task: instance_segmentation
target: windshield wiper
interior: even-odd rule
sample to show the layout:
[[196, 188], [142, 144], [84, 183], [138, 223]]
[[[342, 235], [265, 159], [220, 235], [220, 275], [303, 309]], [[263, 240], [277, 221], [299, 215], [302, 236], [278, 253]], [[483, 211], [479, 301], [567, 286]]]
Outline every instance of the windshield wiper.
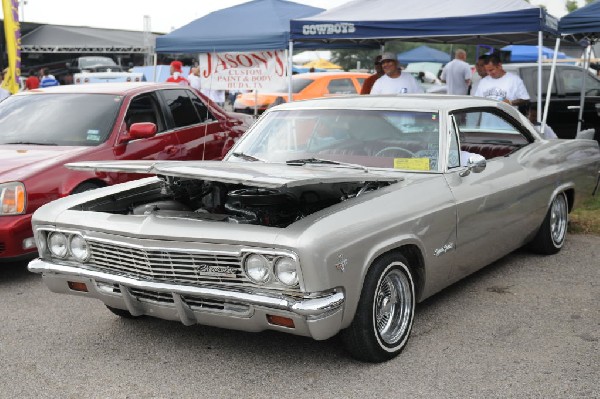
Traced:
[[57, 144], [55, 143], [47, 143], [33, 142], [22, 141], [18, 142], [11, 142], [5, 143], [3, 144], [10, 145], [36, 145], [53, 146], [57, 146]]
[[238, 152], [233, 152], [235, 153], [231, 153], [231, 155], [245, 160], [248, 161], [257, 162], [264, 162], [264, 160], [258, 158], [244, 153]]
[[346, 167], [354, 168], [363, 170], [367, 173], [369, 169], [361, 165], [341, 162], [331, 160], [316, 158], [306, 158], [302, 159], [289, 160], [285, 163], [293, 166], [302, 166], [308, 164], [321, 164], [336, 165]]

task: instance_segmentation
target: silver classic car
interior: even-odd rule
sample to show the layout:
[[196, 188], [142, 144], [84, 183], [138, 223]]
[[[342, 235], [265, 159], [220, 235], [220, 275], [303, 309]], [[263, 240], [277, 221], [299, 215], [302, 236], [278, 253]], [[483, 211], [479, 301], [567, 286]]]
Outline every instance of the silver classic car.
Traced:
[[125, 172], [156, 176], [66, 197], [40, 208], [32, 217], [40, 258], [29, 263], [29, 271], [42, 274], [44, 283], [55, 292], [100, 299], [114, 314], [129, 318], [145, 316], [247, 331], [274, 330], [323, 340], [340, 333], [349, 353], [358, 359], [377, 363], [394, 357], [405, 347], [413, 325], [415, 304], [525, 244], [540, 254], [558, 253], [565, 241], [569, 211], [583, 199], [599, 191], [600, 152], [596, 140], [542, 140], [525, 117], [509, 105], [486, 99], [451, 96], [358, 96], [287, 103], [268, 110], [230, 151], [224, 161], [143, 161], [78, 163], [68, 167], [100, 173]]

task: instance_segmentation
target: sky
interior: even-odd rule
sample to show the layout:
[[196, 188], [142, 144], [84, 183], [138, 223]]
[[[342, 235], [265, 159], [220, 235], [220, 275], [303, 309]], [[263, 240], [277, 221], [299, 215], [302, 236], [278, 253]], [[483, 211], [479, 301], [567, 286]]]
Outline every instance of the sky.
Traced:
[[[19, 16], [22, 21], [62, 25], [85, 26], [104, 28], [142, 31], [144, 27], [144, 15], [150, 16], [151, 32], [168, 33], [185, 25], [214, 11], [243, 3], [249, 0], [169, 0], [165, 1], [151, 0], [104, 0], [93, 2], [82, 0], [21, 0], [21, 4]], [[531, 0], [532, 5], [545, 4], [550, 13], [557, 17], [561, 17], [566, 13], [565, 0]], [[345, 3], [350, 0], [293, 0], [298, 3], [329, 9]], [[577, 0], [580, 6], [584, 6], [584, 0]]]

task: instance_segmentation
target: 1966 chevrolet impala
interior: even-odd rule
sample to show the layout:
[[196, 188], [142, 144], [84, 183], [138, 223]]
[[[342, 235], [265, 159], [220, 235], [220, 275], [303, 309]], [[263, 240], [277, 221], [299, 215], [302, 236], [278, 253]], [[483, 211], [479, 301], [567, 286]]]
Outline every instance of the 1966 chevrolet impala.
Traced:
[[132, 318], [147, 316], [249, 331], [275, 330], [323, 340], [340, 333], [352, 357], [377, 363], [394, 357], [405, 347], [413, 324], [416, 303], [525, 244], [540, 254], [558, 253], [565, 241], [569, 212], [581, 200], [599, 191], [600, 150], [593, 140], [542, 140], [529, 122], [512, 107], [490, 100], [464, 97], [408, 96], [360, 96], [313, 100], [280, 105], [267, 111], [234, 147], [223, 161], [166, 162], [136, 161], [82, 163], [69, 165], [78, 170], [155, 174], [149, 178], [69, 196], [41, 207], [32, 219], [40, 257], [29, 264], [29, 270], [40, 274], [51, 291], [99, 299], [116, 315]]

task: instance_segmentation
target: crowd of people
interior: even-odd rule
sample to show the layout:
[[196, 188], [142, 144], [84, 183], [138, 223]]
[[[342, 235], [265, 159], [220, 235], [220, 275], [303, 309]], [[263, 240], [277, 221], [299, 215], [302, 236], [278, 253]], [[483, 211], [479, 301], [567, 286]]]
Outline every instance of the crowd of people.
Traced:
[[181, 61], [175, 60], [170, 63], [170, 75], [167, 79], [166, 82], [182, 85], [191, 86], [222, 107], [225, 103], [225, 99], [226, 95], [225, 90], [217, 90], [201, 87], [200, 68], [196, 66], [191, 67], [189, 75], [186, 77], [183, 76], [183, 65]]
[[[519, 76], [504, 70], [501, 60], [496, 54], [480, 56], [477, 60], [474, 73], [466, 61], [467, 55], [466, 51], [462, 49], [457, 49], [453, 60], [445, 65], [440, 74], [441, 81], [446, 83], [447, 94], [460, 95], [470, 95], [492, 99], [504, 102], [515, 107], [521, 107], [539, 131], [537, 115], [533, 107], [529, 107], [530, 97], [522, 80]], [[387, 52], [374, 58], [374, 65], [375, 73], [365, 80], [360, 94], [399, 94], [424, 93], [423, 89], [412, 74], [401, 71], [397, 54]], [[547, 139], [558, 138], [550, 127], [545, 126], [542, 136]]]

